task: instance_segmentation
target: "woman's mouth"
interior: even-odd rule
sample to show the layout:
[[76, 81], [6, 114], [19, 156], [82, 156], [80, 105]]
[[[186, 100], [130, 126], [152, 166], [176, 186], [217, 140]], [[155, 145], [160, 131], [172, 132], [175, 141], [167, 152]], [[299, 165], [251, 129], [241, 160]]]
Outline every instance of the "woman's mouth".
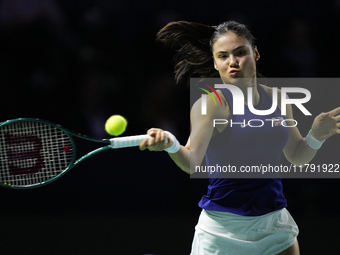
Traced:
[[235, 76], [240, 72], [236, 70], [232, 70], [229, 72], [230, 76]]

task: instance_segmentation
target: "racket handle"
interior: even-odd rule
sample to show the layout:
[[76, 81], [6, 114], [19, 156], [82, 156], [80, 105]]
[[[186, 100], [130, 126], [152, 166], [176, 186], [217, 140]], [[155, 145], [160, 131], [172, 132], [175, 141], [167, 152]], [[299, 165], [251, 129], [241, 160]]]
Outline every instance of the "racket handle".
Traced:
[[148, 139], [151, 137], [148, 135], [137, 135], [135, 136], [119, 137], [110, 139], [111, 144], [111, 148], [115, 149], [118, 148], [132, 147], [139, 146], [140, 142], [144, 140], [144, 139]]

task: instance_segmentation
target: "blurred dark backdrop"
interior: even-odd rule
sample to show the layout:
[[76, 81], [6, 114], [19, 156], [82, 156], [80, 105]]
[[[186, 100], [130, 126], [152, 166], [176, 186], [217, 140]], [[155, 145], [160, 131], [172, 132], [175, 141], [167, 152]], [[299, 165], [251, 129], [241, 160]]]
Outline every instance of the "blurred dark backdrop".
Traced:
[[[212, 25], [231, 19], [247, 24], [256, 38], [261, 57], [257, 70], [266, 77], [338, 77], [340, 53], [338, 44], [340, 5], [339, 1], [292, 1], [247, 0], [239, 1], [147, 1], [127, 0], [123, 1], [101, 0], [72, 1], [60, 0], [1, 0], [0, 5], [0, 53], [1, 120], [25, 117], [46, 119], [78, 132], [101, 138], [107, 138], [104, 129], [105, 119], [114, 114], [121, 114], [127, 118], [129, 125], [124, 135], [142, 134], [150, 127], [160, 127], [170, 131], [184, 144], [190, 132], [189, 113], [189, 90], [185, 84], [175, 84], [172, 68], [173, 52], [154, 41], [157, 31], [171, 21], [182, 20], [200, 22]], [[1, 205], [0, 221], [2, 228], [0, 241], [2, 254], [189, 254], [195, 225], [200, 212], [197, 203], [206, 190], [207, 180], [190, 180], [189, 176], [180, 171], [165, 153], [139, 152], [138, 147], [102, 153], [86, 161], [52, 184], [28, 191], [0, 189]], [[337, 218], [339, 189], [339, 179], [284, 179], [284, 186], [290, 210], [301, 230], [299, 238], [302, 254], [336, 254], [339, 222]], [[340, 141], [337, 137], [326, 143], [315, 159], [315, 163], [339, 163]], [[322, 102], [314, 114], [335, 108], [340, 89], [335, 86], [331, 90], [320, 90], [319, 98]], [[307, 132], [312, 122], [310, 118], [300, 128], [302, 135]], [[80, 143], [80, 154], [92, 149], [85, 143]]]

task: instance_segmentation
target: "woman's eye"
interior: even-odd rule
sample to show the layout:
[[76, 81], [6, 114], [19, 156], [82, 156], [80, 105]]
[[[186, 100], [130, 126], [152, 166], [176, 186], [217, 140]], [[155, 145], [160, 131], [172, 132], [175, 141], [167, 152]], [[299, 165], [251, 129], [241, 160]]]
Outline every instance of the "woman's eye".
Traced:
[[236, 53], [238, 54], [235, 55], [241, 56], [239, 55], [243, 55], [247, 52], [243, 50]]

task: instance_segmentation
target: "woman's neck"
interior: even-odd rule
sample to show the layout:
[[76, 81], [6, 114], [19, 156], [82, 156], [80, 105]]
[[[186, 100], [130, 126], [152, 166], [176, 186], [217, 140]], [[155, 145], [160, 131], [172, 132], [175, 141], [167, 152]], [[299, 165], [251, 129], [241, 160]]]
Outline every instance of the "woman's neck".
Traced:
[[[255, 106], [259, 104], [260, 100], [260, 96], [257, 87], [256, 78], [251, 78], [247, 79], [245, 78], [236, 84], [235, 85], [239, 88], [240, 88], [244, 96], [245, 104], [248, 105], [248, 97], [251, 96], [252, 100], [252, 104]], [[252, 88], [251, 93], [251, 95], [248, 94], [248, 88]]]

